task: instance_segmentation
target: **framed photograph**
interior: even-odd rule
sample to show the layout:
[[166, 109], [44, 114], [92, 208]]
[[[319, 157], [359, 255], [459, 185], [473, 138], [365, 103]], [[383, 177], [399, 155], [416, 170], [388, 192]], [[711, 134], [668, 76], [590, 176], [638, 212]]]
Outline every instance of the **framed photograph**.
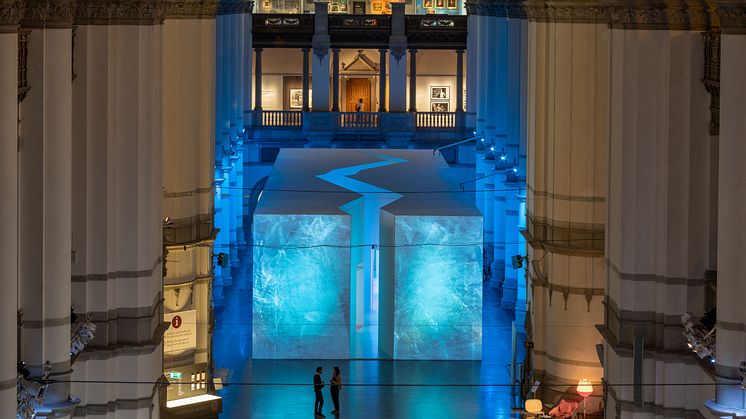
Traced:
[[445, 7], [445, 0], [435, 0], [435, 7], [437, 8], [441, 8]]
[[372, 4], [372, 10], [375, 12], [381, 12], [382, 10], [382, 3], [378, 2], [376, 2]]
[[339, 12], [339, 4], [329, 4], [329, 11], [332, 12]]
[[449, 112], [449, 102], [447, 101], [431, 101], [431, 112]]
[[450, 99], [450, 86], [430, 86], [430, 93], [431, 91], [430, 98], [432, 100], [438, 100], [443, 99], [447, 100]]
[[433, 0], [423, 0], [423, 7], [426, 8], [432, 8], [433, 6]]
[[456, 9], [457, 7], [457, 0], [446, 0], [447, 8], [452, 9]]
[[[303, 93], [302, 89], [292, 88], [289, 91], [290, 98], [289, 99], [289, 109], [302, 109], [303, 105]], [[312, 98], [312, 89], [309, 89], [309, 108], [311, 108]]]

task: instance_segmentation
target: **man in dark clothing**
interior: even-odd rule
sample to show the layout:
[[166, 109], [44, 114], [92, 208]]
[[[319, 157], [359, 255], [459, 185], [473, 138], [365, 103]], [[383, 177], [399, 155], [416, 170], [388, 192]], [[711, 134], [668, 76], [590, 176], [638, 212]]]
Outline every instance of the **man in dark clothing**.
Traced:
[[314, 411], [315, 417], [319, 417], [322, 418], [326, 416], [322, 414], [322, 410], [324, 402], [322, 391], [324, 383], [321, 377], [322, 370], [322, 366], [316, 367], [316, 372], [313, 378], [314, 382], [315, 400]]

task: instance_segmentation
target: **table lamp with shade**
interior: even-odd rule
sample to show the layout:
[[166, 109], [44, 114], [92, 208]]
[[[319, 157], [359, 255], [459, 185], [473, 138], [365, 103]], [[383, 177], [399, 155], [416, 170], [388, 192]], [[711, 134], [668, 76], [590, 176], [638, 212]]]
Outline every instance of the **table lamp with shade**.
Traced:
[[583, 416], [585, 419], [586, 409], [586, 402], [587, 398], [592, 394], [593, 388], [590, 380], [586, 379], [580, 379], [576, 388], [578, 394], [583, 397]]
[[540, 415], [543, 411], [543, 405], [540, 399], [527, 399], [525, 402], [525, 410], [530, 413], [536, 416]]

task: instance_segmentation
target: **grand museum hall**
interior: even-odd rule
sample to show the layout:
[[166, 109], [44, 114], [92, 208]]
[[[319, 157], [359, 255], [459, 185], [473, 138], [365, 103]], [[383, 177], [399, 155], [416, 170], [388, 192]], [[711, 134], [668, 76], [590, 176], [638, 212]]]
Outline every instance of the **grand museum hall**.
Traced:
[[202, 419], [281, 418], [746, 418], [746, 278], [741, 257], [746, 245], [746, 1], [735, 0], [0, 0], [0, 350], [0, 418]]

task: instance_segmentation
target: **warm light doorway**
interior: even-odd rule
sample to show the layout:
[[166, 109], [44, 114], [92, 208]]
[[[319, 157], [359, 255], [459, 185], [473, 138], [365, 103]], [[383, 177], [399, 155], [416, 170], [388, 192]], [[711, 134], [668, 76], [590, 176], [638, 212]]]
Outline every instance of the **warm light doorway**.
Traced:
[[370, 98], [371, 86], [370, 80], [366, 78], [349, 78], [346, 82], [346, 86], [345, 90], [346, 94], [345, 112], [355, 112], [355, 105], [361, 97], [363, 100], [365, 113], [373, 111], [371, 108], [371, 102]]

